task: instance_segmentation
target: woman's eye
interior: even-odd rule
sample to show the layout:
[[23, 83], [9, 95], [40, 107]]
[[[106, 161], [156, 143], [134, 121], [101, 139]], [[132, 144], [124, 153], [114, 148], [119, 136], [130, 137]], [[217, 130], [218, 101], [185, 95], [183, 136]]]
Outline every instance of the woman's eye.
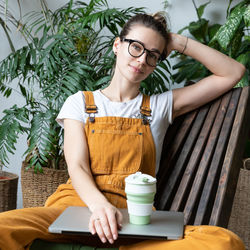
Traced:
[[132, 44], [133, 48], [134, 49], [138, 51], [141, 51], [142, 48], [140, 48], [142, 47], [134, 43]]
[[157, 61], [158, 60], [158, 56], [157, 55], [153, 53], [149, 53], [149, 57], [152, 59]]

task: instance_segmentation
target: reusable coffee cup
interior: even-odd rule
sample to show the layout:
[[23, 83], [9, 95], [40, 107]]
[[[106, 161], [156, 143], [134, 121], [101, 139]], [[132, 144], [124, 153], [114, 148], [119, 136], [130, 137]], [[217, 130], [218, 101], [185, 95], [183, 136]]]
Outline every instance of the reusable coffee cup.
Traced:
[[146, 174], [140, 172], [136, 172], [135, 174], [130, 175], [125, 178], [125, 189], [127, 200], [127, 204], [130, 223], [138, 225], [142, 225], [149, 224], [152, 212], [154, 198], [156, 191], [156, 178]]

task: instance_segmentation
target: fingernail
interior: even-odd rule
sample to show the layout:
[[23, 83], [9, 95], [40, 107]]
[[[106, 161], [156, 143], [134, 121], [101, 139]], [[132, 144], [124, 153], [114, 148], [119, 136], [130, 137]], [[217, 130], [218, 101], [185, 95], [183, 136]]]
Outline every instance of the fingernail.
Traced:
[[100, 240], [104, 243], [106, 243], [106, 239], [104, 237]]
[[109, 239], [110, 244], [113, 244], [114, 243], [113, 239]]
[[117, 235], [115, 233], [113, 236], [114, 240], [116, 240], [117, 239]]

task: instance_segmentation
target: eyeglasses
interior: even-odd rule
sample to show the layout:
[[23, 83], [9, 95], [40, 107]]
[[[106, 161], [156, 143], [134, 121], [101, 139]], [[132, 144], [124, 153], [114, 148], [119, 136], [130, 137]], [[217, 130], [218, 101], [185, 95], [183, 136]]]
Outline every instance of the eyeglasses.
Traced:
[[147, 52], [146, 57], [146, 61], [149, 66], [153, 67], [157, 66], [157, 64], [160, 60], [161, 62], [161, 54], [157, 51], [153, 51], [146, 49], [142, 43], [138, 41], [130, 39], [123, 38], [121, 39], [122, 43], [124, 41], [129, 43], [128, 50], [129, 54], [133, 57], [137, 58], [141, 56], [145, 53], [145, 51]]

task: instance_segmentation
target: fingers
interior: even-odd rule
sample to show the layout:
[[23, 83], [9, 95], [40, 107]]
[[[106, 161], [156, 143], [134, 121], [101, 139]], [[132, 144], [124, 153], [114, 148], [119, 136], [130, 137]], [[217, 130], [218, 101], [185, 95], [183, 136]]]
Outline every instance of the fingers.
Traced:
[[122, 213], [118, 210], [117, 209], [116, 215], [116, 219], [119, 231], [122, 227], [122, 223], [123, 219]]
[[95, 225], [94, 224], [95, 220], [93, 214], [92, 214], [90, 218], [89, 225], [89, 229], [90, 231], [93, 235], [96, 234]]
[[116, 216], [118, 209], [117, 211], [113, 212], [115, 211], [109, 211], [111, 212], [107, 213], [108, 224], [109, 226], [109, 230], [112, 236], [112, 239], [115, 240], [118, 238], [118, 233], [117, 220]]
[[118, 237], [118, 231], [121, 227], [122, 221], [122, 215], [120, 211], [114, 207], [111, 207], [107, 208], [103, 208], [92, 213], [89, 224], [89, 229], [92, 234], [97, 234], [102, 242], [106, 243], [108, 239], [109, 243], [113, 244], [114, 242]]
[[100, 219], [96, 219], [95, 221], [94, 219], [94, 223], [96, 230], [96, 231], [100, 239], [104, 244], [105, 242], [106, 244], [107, 238], [112, 245], [113, 241], [111, 237], [111, 235], [107, 230], [107, 228], [103, 228], [103, 224]]

